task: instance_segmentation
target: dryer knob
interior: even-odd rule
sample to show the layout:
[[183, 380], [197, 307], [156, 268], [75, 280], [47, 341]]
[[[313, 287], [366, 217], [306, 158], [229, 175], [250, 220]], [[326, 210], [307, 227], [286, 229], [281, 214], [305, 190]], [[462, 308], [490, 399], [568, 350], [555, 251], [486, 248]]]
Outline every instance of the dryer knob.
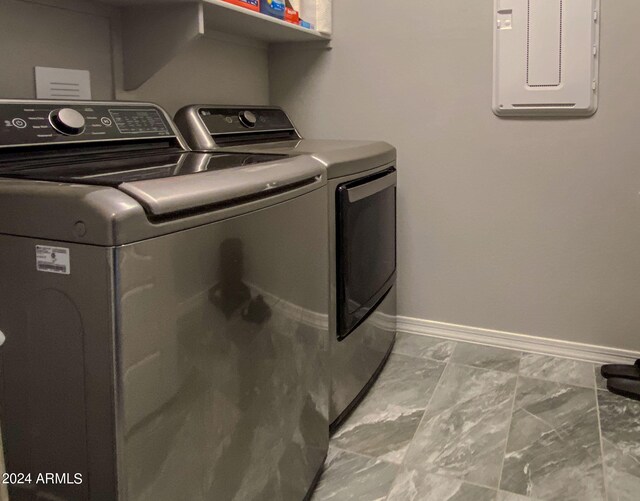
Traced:
[[239, 119], [242, 124], [246, 127], [253, 127], [257, 124], [257, 119], [256, 115], [252, 112], [248, 110], [239, 113]]
[[82, 114], [75, 110], [70, 108], [64, 108], [52, 111], [49, 118], [52, 126], [61, 133], [68, 135], [79, 135], [84, 131], [85, 125], [85, 119]]

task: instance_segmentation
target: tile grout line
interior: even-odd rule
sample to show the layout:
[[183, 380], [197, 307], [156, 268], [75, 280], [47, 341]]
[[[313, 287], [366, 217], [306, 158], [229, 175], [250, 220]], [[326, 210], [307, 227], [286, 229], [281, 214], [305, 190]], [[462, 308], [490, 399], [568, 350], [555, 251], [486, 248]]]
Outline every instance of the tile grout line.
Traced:
[[519, 371], [507, 371], [499, 369], [482, 367], [477, 366], [459, 362], [455, 361], [454, 361], [450, 363], [452, 363], [459, 366], [486, 371], [496, 372], [506, 374], [517, 375]]
[[[432, 357], [424, 356], [418, 356], [413, 354], [409, 354], [397, 351], [395, 351], [395, 345], [393, 351], [392, 349], [392, 354], [394, 354], [409, 357], [413, 359], [422, 360], [426, 360], [441, 363], [446, 365], [449, 361], [452, 356], [456, 346], [457, 346], [458, 342], [454, 341], [449, 341], [443, 340], [443, 342], [452, 343], [454, 347], [451, 353], [446, 360], [440, 360]], [[432, 339], [439, 339], [437, 338], [429, 338]], [[410, 335], [413, 336], [415, 335]]]
[[568, 360], [590, 364], [603, 365], [601, 364], [612, 363], [601, 359], [596, 360], [588, 358], [577, 358], [573, 356], [554, 354], [548, 352], [531, 350], [525, 350], [521, 347], [517, 348], [513, 347], [494, 344], [488, 344], [477, 341], [472, 341], [461, 339], [456, 339], [451, 337], [431, 334], [425, 334], [399, 330], [398, 333], [407, 336], [409, 336], [439, 340], [443, 342], [450, 342], [490, 348], [494, 348], [500, 350], [519, 352], [526, 354], [532, 354], [562, 360]]
[[[456, 365], [485, 371], [498, 372], [508, 374], [519, 375], [523, 377], [540, 381], [543, 381], [555, 383], [583, 389], [591, 389], [592, 385], [585, 385], [563, 382], [538, 376], [532, 376], [525, 374], [520, 374], [520, 364], [522, 356], [531, 353], [529, 352], [520, 352], [519, 368], [515, 371], [509, 371], [500, 369], [483, 367], [450, 359], [450, 363]], [[574, 359], [566, 359], [570, 361]], [[453, 359], [453, 353], [451, 357]], [[436, 361], [438, 360], [430, 359]]]
[[[344, 449], [340, 447], [334, 446], [329, 446], [334, 449], [340, 452], [345, 454], [354, 456], [368, 461], [375, 461], [375, 464], [383, 463], [388, 465], [397, 467], [397, 470], [399, 470], [399, 465], [395, 463], [378, 458], [371, 457], [360, 453]], [[397, 471], [392, 481], [389, 486], [390, 491], [391, 487], [397, 476], [398, 472]], [[314, 490], [314, 494], [316, 492], [319, 485], [319, 481]], [[325, 471], [323, 468], [323, 476]], [[388, 495], [385, 496], [385, 500]]]
[[[487, 486], [486, 484], [482, 484], [446, 474], [440, 473], [429, 473], [429, 475], [442, 478], [447, 480], [451, 480], [459, 482], [462, 484], [464, 484], [485, 489], [496, 492], [497, 495], [501, 489], [493, 487]], [[508, 490], [503, 492], [509, 492]]]
[[511, 412], [509, 416], [509, 421], [503, 454], [497, 488], [499, 492], [501, 490], [501, 486], [506, 458], [507, 451], [509, 440], [511, 433], [511, 426], [513, 421], [513, 417], [515, 410], [515, 406], [516, 398], [520, 376], [520, 366], [522, 361], [522, 357], [525, 352], [521, 352], [521, 355], [518, 366], [518, 371], [516, 374], [516, 380], [513, 393], [512, 399], [512, 405]]
[[[589, 373], [592, 381], [593, 381], [593, 372], [592, 368], [594, 364], [593, 362], [585, 361], [583, 360], [565, 357], [559, 357], [548, 355], [541, 354], [530, 352], [523, 352], [523, 356], [526, 355], [531, 354], [561, 361], [564, 360], [580, 364], [584, 364], [590, 368]], [[521, 373], [522, 377], [527, 377], [533, 379], [555, 382], [556, 383], [579, 387], [584, 388], [589, 388], [589, 389], [593, 387], [593, 382], [591, 382], [588, 384], [582, 384], [563, 381], [559, 381], [555, 379], [546, 378], [539, 375], [537, 376], [532, 376], [525, 373]]]
[[[441, 384], [443, 380], [443, 377], [446, 371], [451, 364], [450, 357], [446, 363], [440, 376], [429, 398], [425, 407], [424, 411], [417, 428], [409, 442], [409, 447], [408, 445], [407, 452], [412, 444], [417, 432], [421, 425], [423, 421], [427, 411], [435, 395], [438, 388]], [[405, 452], [401, 465], [404, 465], [407, 454]]]
[[[442, 363], [450, 363], [455, 365], [487, 371], [500, 372], [510, 374], [516, 374], [526, 378], [555, 383], [583, 389], [592, 389], [593, 383], [588, 385], [568, 383], [563, 381], [559, 381], [539, 376], [533, 376], [520, 373], [521, 363], [524, 356], [529, 354], [540, 355], [536, 353], [512, 349], [488, 346], [489, 348], [504, 349], [508, 351], [518, 352], [520, 355], [518, 362], [518, 368], [515, 372], [492, 368], [482, 367], [454, 360], [454, 354], [456, 349], [462, 344], [481, 346], [486, 346], [480, 344], [461, 341], [456, 343], [453, 351], [447, 362], [426, 357], [417, 357], [410, 355], [401, 354], [408, 357], [426, 359]], [[590, 365], [598, 365], [591, 362], [565, 357], [557, 357], [549, 355], [543, 355], [551, 358], [575, 361], [584, 363]], [[412, 334], [409, 335], [416, 336], [427, 337], [433, 339], [441, 339], [428, 336], [424, 336]]]
[[[409, 332], [399, 331], [397, 332], [406, 336], [425, 338], [435, 340], [439, 340], [442, 342], [448, 342], [455, 343], [457, 348], [458, 345], [467, 345], [491, 348], [512, 352], [519, 352], [522, 356], [528, 354], [542, 356], [559, 360], [566, 360], [588, 364], [602, 364], [606, 362], [595, 362], [592, 360], [587, 360], [573, 357], [554, 355], [547, 353], [532, 351], [526, 351], [519, 348], [514, 348], [461, 340], [454, 340], [450, 338], [423, 334], [418, 334]], [[427, 357], [416, 357], [413, 355], [404, 355], [416, 358], [428, 358], [435, 361], [443, 362], [442, 360], [438, 360]], [[459, 365], [466, 365], [470, 367], [483, 368], [465, 364], [461, 364], [455, 361], [452, 363], [456, 363]], [[535, 379], [548, 380], [541, 378], [533, 378]], [[571, 386], [580, 386], [584, 388], [586, 386], [576, 385]], [[498, 370], [500, 372], [509, 372], [507, 371], [502, 371]], [[495, 370], [497, 369], [486, 369], [489, 370]], [[522, 375], [526, 377], [530, 376]]]
[[[560, 359], [564, 359], [588, 363], [604, 364], [607, 363], [620, 363], [618, 362], [611, 362], [611, 357], [605, 359], [593, 357], [578, 358], [562, 353], [558, 353], [535, 348], [525, 350], [524, 347], [515, 347], [498, 343], [475, 340], [471, 340], [463, 337], [451, 336], [446, 334], [426, 333], [403, 329], [396, 331], [405, 335], [456, 342], [465, 344], [481, 346], [510, 351], [518, 351]], [[576, 349], [572, 345], [562, 349]], [[634, 359], [637, 357], [629, 355], [628, 359]], [[545, 340], [554, 338], [541, 338]], [[595, 354], [604, 355], [596, 352]], [[603, 348], [599, 346], [595, 348]], [[621, 358], [613, 356], [617, 359]]]
[[[516, 494], [498, 488], [490, 487], [489, 486], [471, 481], [461, 479], [461, 478], [441, 473], [426, 473], [426, 474], [434, 477], [438, 477], [442, 479], [458, 482], [462, 485], [467, 485], [484, 489], [494, 492], [497, 496], [501, 491], [511, 494]], [[529, 501], [529, 497], [523, 496], [522, 497]], [[386, 501], [388, 501], [388, 496], [390, 493], [387, 496]]]
[[385, 460], [379, 457], [373, 457], [365, 454], [340, 447], [339, 446], [331, 445], [331, 448], [335, 449], [341, 452], [354, 455], [363, 458], [363, 459], [379, 461], [385, 463], [397, 466], [399, 464], [389, 461]]
[[455, 344], [450, 356], [444, 364], [443, 370], [438, 379], [436, 385], [434, 385], [433, 390], [427, 402], [422, 416], [414, 433], [407, 446], [407, 448], [401, 462], [398, 465], [398, 471], [389, 488], [385, 501], [387, 501], [397, 478], [401, 471], [405, 466], [405, 460], [412, 445], [417, 433], [423, 421], [427, 411], [433, 399], [435, 394], [443, 379], [445, 373], [450, 364], [451, 359], [458, 343], [454, 342]]
[[542, 423], [548, 427], [549, 427], [552, 432], [556, 435], [556, 437], [562, 441], [565, 441], [565, 437], [563, 437], [557, 429], [557, 427], [546, 421], [540, 417], [530, 412], [526, 409], [522, 407], [519, 408], [519, 409], [536, 420]]
[[434, 358], [428, 357], [417, 356], [413, 355], [410, 355], [403, 353], [391, 351], [393, 352], [391, 354], [409, 358], [416, 360], [434, 362], [447, 365], [448, 361], [440, 360]]
[[598, 392], [597, 379], [595, 375], [595, 369], [594, 372], [594, 393], [598, 424], [598, 428], [600, 443], [601, 461], [603, 477], [603, 484], [605, 497], [605, 501], [609, 499], [608, 487], [607, 474], [607, 469], [605, 465], [605, 459], [603, 438], [599, 399], [598, 396]]
[[537, 381], [541, 381], [553, 383], [568, 386], [575, 388], [583, 389], [593, 389], [589, 384], [589, 386], [579, 385], [563, 382], [550, 379], [546, 379], [541, 377], [531, 376], [524, 374], [518, 374], [518, 375], [524, 378], [532, 379]]

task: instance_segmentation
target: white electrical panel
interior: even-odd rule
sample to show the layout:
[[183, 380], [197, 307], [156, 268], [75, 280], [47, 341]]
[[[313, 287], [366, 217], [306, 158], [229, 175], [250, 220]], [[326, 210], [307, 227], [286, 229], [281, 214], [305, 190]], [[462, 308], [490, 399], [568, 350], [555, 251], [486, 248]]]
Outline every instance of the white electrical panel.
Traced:
[[596, 113], [598, 100], [599, 14], [599, 0], [495, 0], [494, 63], [494, 79], [493, 110], [497, 116], [588, 116]]

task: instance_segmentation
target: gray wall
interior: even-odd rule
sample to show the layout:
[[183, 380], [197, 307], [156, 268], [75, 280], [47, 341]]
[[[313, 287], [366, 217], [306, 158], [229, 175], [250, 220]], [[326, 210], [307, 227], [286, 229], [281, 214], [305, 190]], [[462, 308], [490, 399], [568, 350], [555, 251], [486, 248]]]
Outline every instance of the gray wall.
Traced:
[[[91, 72], [93, 97], [97, 99], [108, 99], [112, 97], [114, 88], [112, 67], [110, 10], [96, 6], [92, 9], [83, 8], [75, 2], [58, 2], [61, 7], [47, 6], [53, 2], [37, 2], [14, 0], [0, 0], [0, 98], [35, 98], [34, 66], [48, 66], [89, 70]], [[73, 6], [77, 10], [69, 10]]]
[[231, 43], [221, 39], [202, 38], [194, 42], [182, 51], [183, 52], [137, 90], [131, 92], [117, 91], [116, 99], [152, 101], [162, 105], [172, 115], [181, 107], [187, 104], [202, 103], [239, 104], [237, 103], [268, 104], [268, 56], [266, 48], [243, 43]]
[[337, 0], [334, 4], [333, 51], [277, 49], [270, 52], [271, 101], [287, 108], [304, 134], [321, 138], [372, 138], [388, 140], [399, 148], [399, 310], [406, 316], [640, 351], [640, 63], [639, 3], [635, 0], [603, 2], [602, 22], [600, 110], [591, 120], [503, 120], [491, 113], [493, 0], [410, 1], [389, 3], [364, 0]]
[[0, 0], [0, 98], [35, 98], [34, 65], [91, 70], [93, 99], [120, 99], [153, 101], [167, 108], [173, 114], [180, 106], [197, 101], [216, 102], [227, 104], [242, 102], [261, 104], [268, 104], [268, 57], [267, 48], [235, 40], [203, 38], [191, 44], [140, 88], [131, 92], [122, 91], [122, 49], [119, 28], [119, 10], [99, 3], [86, 0]]

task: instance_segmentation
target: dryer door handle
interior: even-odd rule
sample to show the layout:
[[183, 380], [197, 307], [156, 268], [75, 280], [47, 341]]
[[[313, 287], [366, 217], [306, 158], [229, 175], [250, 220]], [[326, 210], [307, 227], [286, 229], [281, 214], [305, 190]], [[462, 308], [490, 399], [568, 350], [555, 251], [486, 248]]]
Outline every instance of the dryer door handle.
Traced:
[[392, 186], [395, 186], [397, 182], [397, 174], [395, 170], [385, 176], [372, 181], [352, 188], [348, 188], [347, 192], [350, 203], [353, 203], [378, 193]]

